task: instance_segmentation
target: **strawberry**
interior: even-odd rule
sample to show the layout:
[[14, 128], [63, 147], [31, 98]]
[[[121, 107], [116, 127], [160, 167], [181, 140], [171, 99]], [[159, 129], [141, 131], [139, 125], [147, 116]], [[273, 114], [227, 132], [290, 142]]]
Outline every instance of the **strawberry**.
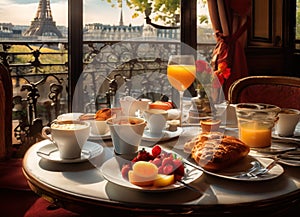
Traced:
[[155, 159], [159, 154], [160, 156], [161, 151], [161, 147], [159, 145], [155, 145], [152, 149], [152, 155]]

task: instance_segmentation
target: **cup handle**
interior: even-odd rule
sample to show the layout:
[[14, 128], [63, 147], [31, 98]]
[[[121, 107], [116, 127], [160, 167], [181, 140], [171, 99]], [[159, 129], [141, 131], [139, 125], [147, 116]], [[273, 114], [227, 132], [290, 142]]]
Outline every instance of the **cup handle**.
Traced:
[[41, 131], [42, 136], [46, 139], [47, 139], [51, 140], [54, 144], [54, 141], [53, 140], [50, 131], [51, 133], [51, 128], [48, 126], [46, 126], [42, 128], [42, 133]]

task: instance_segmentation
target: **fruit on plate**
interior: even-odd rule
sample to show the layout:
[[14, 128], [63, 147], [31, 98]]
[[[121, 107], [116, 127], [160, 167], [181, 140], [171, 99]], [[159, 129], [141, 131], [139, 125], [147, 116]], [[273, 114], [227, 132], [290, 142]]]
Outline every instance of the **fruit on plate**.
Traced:
[[132, 165], [132, 170], [128, 171], [128, 178], [131, 183], [141, 186], [153, 185], [153, 181], [157, 178], [158, 170], [158, 169], [155, 164], [152, 163], [147, 161], [139, 161]]
[[140, 186], [149, 186], [153, 185], [154, 179], [157, 177], [152, 177], [152, 179], [147, 178], [139, 176], [132, 170], [129, 170], [128, 173], [128, 178], [129, 182], [131, 182], [133, 184]]
[[134, 173], [139, 176], [145, 178], [155, 178], [158, 173], [158, 169], [155, 164], [152, 163], [147, 161], [140, 161], [133, 164], [132, 168]]
[[132, 159], [130, 163], [125, 163], [122, 167], [121, 171], [123, 178], [129, 181], [134, 184], [141, 186], [147, 186], [152, 185], [156, 187], [162, 187], [173, 184], [177, 181], [181, 180], [184, 175], [184, 166], [182, 160], [172, 153], [162, 150], [159, 145], [155, 145], [150, 151], [146, 151], [144, 148], [138, 152], [137, 156]]
[[162, 174], [158, 174], [156, 178], [153, 182], [153, 186], [158, 187], [163, 187], [173, 184], [175, 180], [174, 178], [174, 174], [168, 175]]

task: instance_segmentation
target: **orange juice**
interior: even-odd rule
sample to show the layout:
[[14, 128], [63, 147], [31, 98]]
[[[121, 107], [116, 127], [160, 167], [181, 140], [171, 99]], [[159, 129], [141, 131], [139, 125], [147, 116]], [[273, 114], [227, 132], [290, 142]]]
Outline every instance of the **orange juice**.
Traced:
[[240, 140], [247, 144], [250, 147], [266, 147], [271, 145], [271, 137], [272, 129], [269, 124], [265, 124], [253, 122], [250, 122], [246, 123], [242, 123], [239, 130], [240, 130]]
[[169, 65], [167, 69], [168, 80], [173, 87], [179, 91], [183, 91], [187, 89], [193, 82], [195, 79], [195, 75], [196, 69], [195, 65]]

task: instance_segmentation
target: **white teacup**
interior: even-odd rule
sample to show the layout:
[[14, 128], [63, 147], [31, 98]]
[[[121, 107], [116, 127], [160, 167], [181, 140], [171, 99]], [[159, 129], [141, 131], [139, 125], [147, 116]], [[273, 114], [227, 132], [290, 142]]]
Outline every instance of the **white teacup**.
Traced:
[[52, 123], [51, 126], [47, 126], [42, 129], [42, 135], [46, 138], [50, 139], [57, 147], [59, 151], [61, 159], [71, 159], [80, 158], [83, 145], [87, 142], [90, 132], [90, 124], [84, 121], [68, 120], [61, 121], [57, 120]]
[[275, 126], [275, 129], [278, 135], [281, 136], [293, 136], [294, 134], [295, 128], [298, 123], [300, 119], [300, 111], [295, 109], [286, 108], [282, 108], [279, 114], [278, 115], [279, 118]]
[[106, 122], [106, 120], [99, 120], [93, 119], [95, 120], [90, 120], [91, 128], [91, 133], [95, 135], [102, 135], [106, 134], [109, 130], [109, 128]]
[[151, 103], [151, 100], [149, 99], [140, 99], [138, 100], [132, 97], [128, 96], [127, 96], [120, 99], [120, 103], [124, 116], [136, 116], [136, 112], [138, 111], [141, 113], [143, 113], [143, 111], [149, 108], [149, 103]]
[[156, 136], [160, 136], [165, 128], [168, 117], [168, 113], [166, 110], [158, 109], [149, 109], [144, 111], [144, 116], [147, 122], [147, 125], [149, 129], [151, 135]]
[[137, 152], [143, 135], [144, 129], [146, 125], [146, 121], [142, 118], [135, 117], [131, 116], [119, 116], [121, 117], [111, 118], [106, 121], [108, 125], [110, 130], [115, 153], [120, 154], [134, 154]]

